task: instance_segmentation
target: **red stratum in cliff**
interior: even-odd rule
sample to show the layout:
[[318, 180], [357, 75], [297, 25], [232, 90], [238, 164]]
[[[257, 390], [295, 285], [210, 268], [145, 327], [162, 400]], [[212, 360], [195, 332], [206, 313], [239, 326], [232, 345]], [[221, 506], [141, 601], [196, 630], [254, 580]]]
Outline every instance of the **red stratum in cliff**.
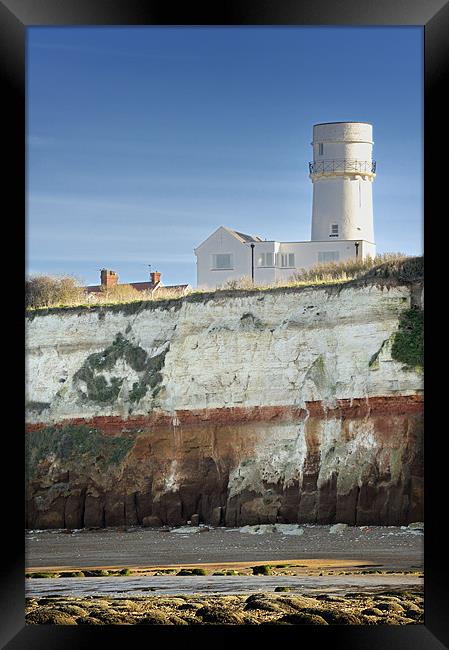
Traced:
[[144, 524], [183, 524], [196, 514], [204, 524], [235, 526], [262, 523], [291, 522], [396, 525], [423, 520], [422, 281], [411, 279], [373, 277], [338, 285], [191, 295], [178, 300], [29, 313], [27, 322], [27, 528], [71, 528]]

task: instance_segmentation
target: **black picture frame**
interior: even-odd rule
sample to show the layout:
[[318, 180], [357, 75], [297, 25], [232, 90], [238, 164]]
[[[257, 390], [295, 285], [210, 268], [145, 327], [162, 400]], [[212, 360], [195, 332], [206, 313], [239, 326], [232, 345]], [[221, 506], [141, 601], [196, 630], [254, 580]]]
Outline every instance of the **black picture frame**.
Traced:
[[[445, 275], [441, 264], [445, 255], [433, 232], [446, 198], [443, 164], [435, 163], [446, 130], [447, 110], [446, 90], [448, 59], [449, 3], [444, 0], [280, 0], [224, 0], [199, 7], [186, 3], [179, 8], [158, 0], [0, 0], [0, 66], [3, 81], [4, 153], [7, 163], [3, 197], [10, 205], [3, 213], [4, 248], [11, 249], [10, 241], [18, 243], [13, 265], [8, 266], [8, 276], [14, 273], [18, 288], [12, 291], [8, 303], [6, 324], [19, 338], [17, 346], [4, 345], [6, 368], [22, 367], [17, 358], [17, 350], [23, 348], [22, 268], [17, 260], [23, 258], [25, 189], [25, 41], [27, 27], [39, 25], [249, 25], [418, 25], [423, 27], [425, 44], [424, 114], [425, 130], [424, 215], [425, 247], [430, 253], [426, 270], [427, 286], [444, 288]], [[439, 496], [445, 494], [446, 457], [443, 451], [445, 428], [437, 425], [443, 401], [444, 380], [436, 381], [429, 367], [436, 366], [446, 346], [437, 348], [438, 334], [446, 326], [432, 299], [426, 311], [426, 355], [429, 362], [425, 378], [426, 412], [425, 463], [425, 625], [393, 626], [232, 626], [226, 627], [190, 626], [159, 629], [134, 626], [24, 626], [24, 544], [23, 525], [24, 484], [23, 407], [23, 377], [19, 371], [17, 388], [4, 393], [4, 411], [13, 416], [13, 424], [3, 429], [4, 470], [9, 464], [14, 473], [4, 490], [2, 506], [3, 537], [8, 547], [1, 581], [0, 640], [7, 650], [85, 648], [112, 641], [114, 645], [141, 642], [155, 644], [161, 641], [169, 647], [176, 643], [213, 643], [216, 648], [237, 642], [255, 644], [273, 634], [271, 642], [290, 641], [301, 644], [322, 642], [345, 648], [394, 650], [418, 648], [428, 650], [449, 647], [448, 589], [444, 570], [446, 538], [444, 501]]]

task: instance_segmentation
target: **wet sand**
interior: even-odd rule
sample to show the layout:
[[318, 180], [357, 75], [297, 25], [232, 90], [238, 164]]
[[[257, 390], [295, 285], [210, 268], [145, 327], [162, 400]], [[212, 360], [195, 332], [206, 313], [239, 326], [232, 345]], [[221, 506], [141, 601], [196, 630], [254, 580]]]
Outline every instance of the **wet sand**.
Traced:
[[240, 533], [239, 529], [217, 528], [198, 533], [179, 534], [162, 529], [139, 528], [86, 530], [69, 532], [55, 531], [28, 531], [26, 535], [26, 551], [25, 556], [27, 571], [57, 568], [73, 569], [87, 567], [130, 567], [134, 568], [182, 566], [211, 564], [266, 563], [300, 560], [321, 560], [376, 565], [383, 570], [423, 570], [423, 534], [412, 529], [396, 527], [349, 527], [336, 534], [329, 533], [331, 526], [310, 526], [304, 525], [304, 534], [300, 536], [271, 533], [260, 535]]
[[310, 595], [318, 593], [339, 594], [354, 591], [371, 593], [375, 591], [390, 589], [400, 590], [421, 589], [423, 585], [423, 579], [418, 575], [353, 575], [260, 576], [151, 576], [100, 578], [93, 577], [77, 578], [31, 579], [26, 581], [26, 597], [43, 597], [47, 595], [55, 595], [79, 597], [83, 596], [126, 597], [147, 595], [149, 591], [154, 595], [230, 594], [259, 593], [273, 592], [281, 587], [288, 591]]

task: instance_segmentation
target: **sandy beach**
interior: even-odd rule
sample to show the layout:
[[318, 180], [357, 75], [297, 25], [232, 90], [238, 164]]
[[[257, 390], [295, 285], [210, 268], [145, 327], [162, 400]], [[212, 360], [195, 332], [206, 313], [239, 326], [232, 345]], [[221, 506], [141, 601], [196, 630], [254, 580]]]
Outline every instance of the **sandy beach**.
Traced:
[[423, 530], [411, 527], [304, 526], [274, 532], [268, 527], [239, 529], [198, 527], [194, 528], [162, 529], [139, 528], [65, 531], [26, 531], [26, 619], [29, 624], [64, 624], [68, 625], [131, 624], [195, 625], [200, 624], [415, 624], [423, 621]]
[[291, 535], [276, 533], [253, 534], [240, 532], [239, 528], [214, 528], [201, 527], [195, 532], [181, 532], [188, 529], [156, 529], [136, 527], [125, 529], [108, 529], [69, 531], [26, 531], [26, 571], [57, 568], [72, 569], [87, 567], [131, 567], [136, 568], [181, 566], [211, 564], [265, 563], [295, 560], [344, 562], [374, 565], [383, 570], [423, 570], [423, 531], [407, 527], [346, 527], [339, 532], [331, 533], [331, 526], [304, 525], [302, 535]]

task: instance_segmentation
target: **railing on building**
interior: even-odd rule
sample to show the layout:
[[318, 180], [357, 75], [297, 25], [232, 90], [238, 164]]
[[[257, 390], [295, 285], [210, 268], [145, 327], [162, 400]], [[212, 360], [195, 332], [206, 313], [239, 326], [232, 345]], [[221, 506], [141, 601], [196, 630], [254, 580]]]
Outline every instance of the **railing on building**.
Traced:
[[367, 161], [351, 159], [338, 159], [336, 160], [326, 160], [310, 162], [309, 165], [309, 174], [341, 172], [362, 173], [376, 173], [376, 161]]

